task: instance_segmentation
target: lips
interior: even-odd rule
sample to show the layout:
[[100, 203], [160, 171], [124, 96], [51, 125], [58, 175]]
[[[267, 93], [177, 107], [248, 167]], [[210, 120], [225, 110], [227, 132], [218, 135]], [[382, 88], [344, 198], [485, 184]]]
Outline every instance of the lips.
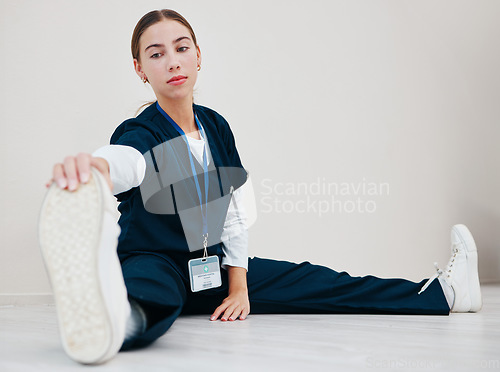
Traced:
[[166, 82], [169, 83], [170, 83], [174, 81], [185, 79], [187, 79], [187, 77], [182, 75], [177, 75], [179, 76], [175, 76], [171, 78], [171, 79]]

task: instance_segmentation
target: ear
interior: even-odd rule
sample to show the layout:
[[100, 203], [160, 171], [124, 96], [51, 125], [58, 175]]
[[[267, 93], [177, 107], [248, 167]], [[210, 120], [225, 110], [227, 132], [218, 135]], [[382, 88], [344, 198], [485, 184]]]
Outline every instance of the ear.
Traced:
[[200, 66], [201, 64], [201, 51], [199, 46], [197, 46], [197, 61]]
[[142, 81], [145, 76], [144, 71], [143, 73], [142, 67], [140, 63], [137, 59], [134, 58], [133, 62], [134, 64], [134, 68], [136, 72], [136, 73], [141, 79]]

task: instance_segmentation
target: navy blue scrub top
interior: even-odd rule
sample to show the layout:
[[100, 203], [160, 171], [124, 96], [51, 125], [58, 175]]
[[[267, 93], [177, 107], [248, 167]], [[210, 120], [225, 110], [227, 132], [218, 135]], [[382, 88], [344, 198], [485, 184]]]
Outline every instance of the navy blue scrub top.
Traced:
[[[146, 162], [146, 174], [142, 184], [116, 196], [120, 203], [118, 209], [121, 214], [119, 221], [121, 232], [118, 242], [118, 253], [121, 261], [134, 254], [153, 254], [161, 257], [170, 262], [182, 276], [187, 276], [187, 261], [192, 258], [202, 257], [201, 230], [200, 231], [200, 251], [190, 251], [179, 213], [190, 207], [199, 206], [199, 201], [189, 158], [187, 146], [171, 123], [158, 111], [156, 104], [152, 104], [136, 117], [127, 120], [117, 127], [110, 139], [110, 144], [132, 146], [144, 155]], [[236, 191], [246, 180], [248, 175], [241, 162], [229, 124], [222, 116], [210, 108], [193, 104], [193, 109], [205, 131], [210, 150], [209, 185], [209, 202], [230, 194], [231, 185]], [[208, 216], [212, 244], [208, 248], [209, 255], [215, 254], [222, 257], [222, 245], [220, 238], [230, 199], [226, 197], [227, 202], [219, 211]], [[203, 168], [194, 160], [200, 185], [203, 185]], [[212, 231], [217, 231], [218, 237], [214, 237]], [[203, 187], [202, 194], [206, 195]]]

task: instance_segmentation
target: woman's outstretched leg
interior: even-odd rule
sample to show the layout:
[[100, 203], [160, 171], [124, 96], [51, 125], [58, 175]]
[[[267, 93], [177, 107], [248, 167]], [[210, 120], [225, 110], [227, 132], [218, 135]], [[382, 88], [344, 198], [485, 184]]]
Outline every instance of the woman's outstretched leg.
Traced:
[[[385, 279], [372, 276], [353, 277], [345, 272], [337, 272], [326, 267], [305, 262], [298, 264], [289, 262], [257, 258], [250, 259], [247, 280], [252, 313], [342, 313], [387, 314], [422, 314], [447, 315], [450, 311], [449, 301], [452, 306], [452, 311], [478, 311], [481, 306], [481, 300], [477, 270], [477, 252], [471, 235], [463, 225], [456, 225], [452, 231], [452, 256], [445, 271], [441, 271], [433, 278], [416, 283], [405, 279]], [[446, 298], [442, 285], [449, 285], [456, 297], [455, 301]]]
[[298, 264], [289, 262], [257, 258], [253, 258], [249, 260], [248, 285], [251, 308], [251, 313], [334, 313], [367, 314], [423, 314], [446, 315], [451, 311], [438, 281], [433, 282], [422, 295], [418, 295], [419, 290], [424, 285], [425, 280], [417, 283], [402, 279], [384, 279], [372, 276], [354, 277], [345, 272], [338, 272], [326, 267], [305, 262]]

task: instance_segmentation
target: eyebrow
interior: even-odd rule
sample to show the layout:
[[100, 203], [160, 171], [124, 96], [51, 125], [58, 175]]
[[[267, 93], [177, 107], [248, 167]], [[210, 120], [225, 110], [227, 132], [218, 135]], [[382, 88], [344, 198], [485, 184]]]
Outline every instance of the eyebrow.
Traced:
[[[147, 47], [146, 47], [144, 51], [146, 51], [150, 48], [157, 47], [162, 47], [166, 46], [164, 44], [160, 44], [156, 43], [157, 44], [152, 44]], [[186, 39], [190, 40], [190, 38], [186, 36], [181, 36], [172, 42], [172, 44], [175, 44], [184, 39]]]

